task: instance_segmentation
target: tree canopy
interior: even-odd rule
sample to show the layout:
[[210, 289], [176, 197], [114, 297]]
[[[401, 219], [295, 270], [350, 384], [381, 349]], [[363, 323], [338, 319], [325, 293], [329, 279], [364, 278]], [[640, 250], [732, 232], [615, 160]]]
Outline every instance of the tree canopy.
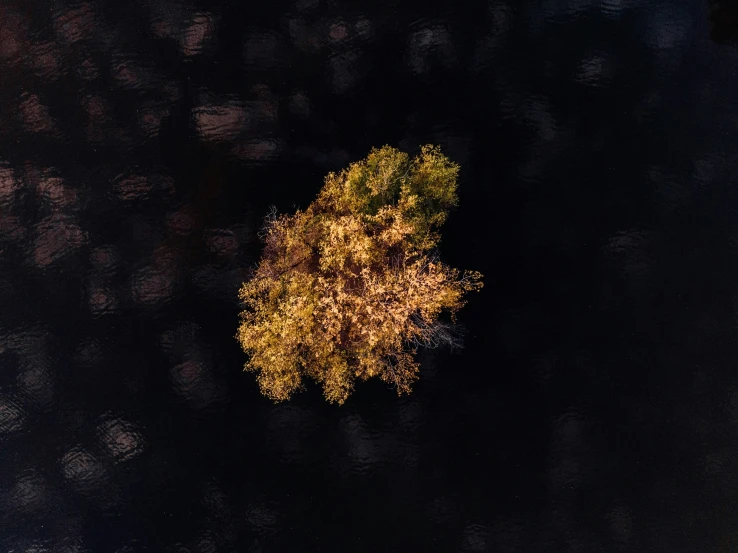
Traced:
[[[310, 206], [291, 215], [270, 213], [260, 235], [264, 242], [263, 255], [250, 280], [242, 285], [239, 295], [245, 306], [236, 338], [249, 357], [244, 369], [255, 372], [262, 393], [276, 401], [286, 400], [302, 386], [306, 377], [319, 382], [328, 401], [343, 403], [351, 393], [357, 381], [377, 377], [394, 386], [399, 394], [409, 392], [420, 367], [414, 356], [421, 346], [459, 345], [455, 313], [465, 304], [464, 293], [482, 288], [480, 272], [456, 270], [438, 260], [439, 228], [447, 218], [448, 210], [457, 204], [457, 179], [459, 166], [443, 155], [438, 147], [427, 145], [412, 159], [405, 153], [388, 146], [373, 149], [368, 157], [337, 173], [329, 173], [317, 198]], [[440, 321], [442, 312], [450, 312], [451, 324]]]

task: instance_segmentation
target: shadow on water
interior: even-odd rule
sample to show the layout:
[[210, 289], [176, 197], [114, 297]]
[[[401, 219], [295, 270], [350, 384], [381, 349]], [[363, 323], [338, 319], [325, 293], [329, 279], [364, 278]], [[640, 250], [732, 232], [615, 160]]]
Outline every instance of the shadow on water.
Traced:
[[711, 37], [716, 43], [721, 44], [731, 43], [738, 46], [738, 6], [734, 3], [722, 1], [711, 1], [710, 4]]

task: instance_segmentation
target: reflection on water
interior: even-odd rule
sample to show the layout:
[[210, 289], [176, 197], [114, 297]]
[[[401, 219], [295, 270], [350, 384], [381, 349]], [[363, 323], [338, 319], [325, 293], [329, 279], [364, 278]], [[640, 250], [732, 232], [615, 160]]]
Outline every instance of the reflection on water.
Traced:
[[97, 429], [98, 438], [100, 443], [117, 462], [128, 460], [140, 454], [144, 448], [144, 441], [143, 437], [134, 424], [119, 418], [114, 418], [108, 415], [100, 424]]
[[[492, 2], [366, 6], [299, 0], [256, 6], [176, 0], [139, 3], [61, 1], [50, 6], [9, 0], [0, 9], [0, 551], [36, 552], [403, 551], [733, 551], [738, 545], [735, 532], [738, 434], [737, 239], [738, 57], [735, 10], [727, 2], [635, 3], [630, 1]], [[407, 150], [434, 142], [463, 166], [460, 209], [449, 222], [443, 257], [494, 276], [495, 284], [459, 315], [470, 331], [466, 352], [424, 352], [421, 379], [413, 396], [398, 399], [378, 382], [362, 390], [341, 410], [327, 405], [312, 387], [288, 404], [273, 405], [259, 395], [235, 340], [238, 289], [260, 254], [256, 232], [271, 203], [284, 212], [311, 202], [324, 176], [385, 142]]]

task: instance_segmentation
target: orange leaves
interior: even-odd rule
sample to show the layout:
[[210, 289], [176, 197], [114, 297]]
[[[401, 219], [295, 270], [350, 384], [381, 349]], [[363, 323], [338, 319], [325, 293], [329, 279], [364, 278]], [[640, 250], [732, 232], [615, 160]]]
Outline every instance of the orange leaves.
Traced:
[[245, 303], [237, 338], [250, 357], [245, 369], [256, 372], [261, 392], [278, 402], [287, 399], [302, 386], [303, 376], [320, 382], [327, 400], [343, 404], [352, 391], [356, 377], [363, 380], [377, 376], [396, 387], [398, 393], [408, 393], [420, 369], [413, 356], [419, 346], [458, 345], [448, 324], [437, 321], [443, 310], [454, 314], [463, 304], [464, 293], [482, 288], [480, 272], [466, 271], [460, 279], [458, 270], [448, 267], [427, 253], [439, 239], [436, 229], [446, 217], [446, 209], [455, 204], [457, 166], [449, 162], [437, 148], [426, 146], [412, 162], [405, 153], [385, 146], [338, 174], [330, 173], [315, 203], [294, 215], [270, 216], [261, 235], [265, 242], [264, 254], [251, 280], [243, 285], [238, 296]]

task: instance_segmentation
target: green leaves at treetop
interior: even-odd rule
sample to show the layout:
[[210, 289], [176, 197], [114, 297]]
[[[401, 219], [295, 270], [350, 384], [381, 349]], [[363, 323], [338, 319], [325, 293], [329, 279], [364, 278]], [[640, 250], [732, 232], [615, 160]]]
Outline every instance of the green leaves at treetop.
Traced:
[[331, 173], [326, 177], [325, 185], [314, 205], [314, 212], [319, 213], [377, 215], [383, 206], [396, 206], [406, 221], [416, 228], [410, 239], [416, 247], [426, 250], [435, 246], [440, 238], [434, 231], [445, 222], [449, 208], [458, 205], [457, 188], [458, 165], [449, 161], [436, 146], [427, 145], [422, 147], [419, 155], [410, 161], [408, 154], [387, 146], [372, 150], [366, 159], [359, 161], [337, 174]]

